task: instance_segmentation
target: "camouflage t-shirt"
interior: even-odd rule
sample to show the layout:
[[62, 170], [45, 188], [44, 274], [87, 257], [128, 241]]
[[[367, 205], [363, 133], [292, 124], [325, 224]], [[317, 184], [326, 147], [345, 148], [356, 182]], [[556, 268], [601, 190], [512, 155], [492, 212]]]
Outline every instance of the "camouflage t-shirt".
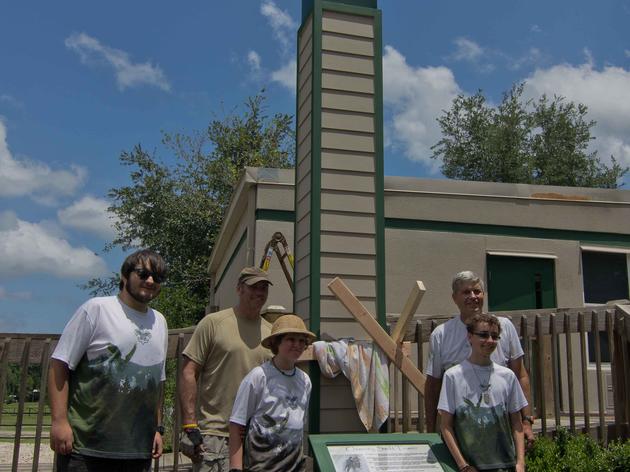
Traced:
[[52, 357], [66, 363], [70, 370], [68, 415], [74, 437], [73, 451], [89, 456], [108, 458], [129, 459], [150, 458], [156, 425], [160, 382], [165, 379], [164, 366], [168, 340], [166, 321], [160, 312], [150, 309], [145, 313], [139, 312], [126, 305], [116, 296], [93, 298], [80, 307], [65, 328]]

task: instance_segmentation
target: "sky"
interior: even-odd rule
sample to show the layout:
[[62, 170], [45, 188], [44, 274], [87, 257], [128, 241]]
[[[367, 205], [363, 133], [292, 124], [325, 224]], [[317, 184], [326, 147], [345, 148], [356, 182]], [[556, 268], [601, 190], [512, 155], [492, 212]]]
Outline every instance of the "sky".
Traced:
[[[110, 189], [129, 184], [129, 169], [120, 164], [119, 155], [139, 144], [162, 159], [170, 157], [161, 144], [162, 131], [190, 133], [204, 130], [210, 122], [237, 110], [247, 98], [265, 89], [267, 112], [295, 112], [295, 58], [296, 34], [301, 16], [300, 0], [252, 0], [167, 2], [163, 0], [89, 2], [70, 0], [63, 2], [4, 2], [0, 7], [0, 332], [59, 333], [78, 306], [90, 296], [78, 286], [91, 278], [117, 272], [125, 255], [118, 249], [103, 251], [114, 235], [107, 194]], [[480, 89], [494, 105], [515, 82], [525, 82], [525, 95], [530, 98], [558, 95], [589, 106], [589, 117], [595, 121], [593, 149], [607, 163], [611, 155], [627, 166], [630, 161], [630, 0], [577, 1], [457, 1], [379, 0], [383, 23], [385, 174], [443, 179], [429, 148], [440, 139], [436, 119], [458, 94], [471, 95]]]

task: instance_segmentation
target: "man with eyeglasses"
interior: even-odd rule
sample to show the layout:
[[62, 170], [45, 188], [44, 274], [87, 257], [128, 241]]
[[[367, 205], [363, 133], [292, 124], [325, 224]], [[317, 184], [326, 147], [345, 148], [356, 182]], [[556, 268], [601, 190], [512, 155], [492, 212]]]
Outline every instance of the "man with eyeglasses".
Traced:
[[524, 472], [525, 468], [523, 430], [520, 410], [528, 404], [514, 371], [491, 361], [491, 357], [502, 337], [501, 324], [496, 317], [486, 314], [475, 314], [467, 326], [467, 338], [472, 350], [469, 357], [446, 371], [439, 399], [438, 410], [440, 414], [442, 436], [460, 472], [475, 472], [479, 470], [509, 471]]
[[182, 413], [182, 434], [181, 451], [193, 460], [193, 472], [229, 472], [229, 420], [240, 383], [251, 370], [271, 358], [271, 352], [261, 345], [261, 341], [270, 335], [271, 325], [259, 315], [267, 300], [269, 288], [272, 283], [267, 273], [258, 267], [246, 267], [240, 272], [236, 288], [238, 302], [234, 307], [209, 314], [200, 321], [183, 353], [184, 358], [180, 384], [180, 398]]
[[48, 381], [51, 411], [50, 445], [58, 454], [57, 471], [85, 472], [104, 471], [146, 472], [150, 470], [152, 459], [160, 457], [162, 453], [160, 388], [165, 378], [165, 364], [168, 342], [167, 324], [162, 314], [147, 306], [159, 293], [167, 272], [166, 264], [158, 253], [145, 249], [133, 253], [125, 259], [120, 272], [119, 295], [93, 298], [82, 304], [67, 324], [52, 355]]
[[[436, 432], [437, 406], [444, 372], [449, 368], [460, 363], [470, 356], [471, 348], [468, 338], [467, 326], [475, 315], [482, 313], [485, 292], [483, 281], [473, 271], [462, 271], [455, 275], [452, 282], [452, 299], [459, 309], [459, 314], [436, 328], [432, 333], [430, 339], [430, 349], [425, 373], [427, 377], [425, 387], [425, 417], [428, 432]], [[493, 362], [509, 368], [514, 372], [529, 403], [531, 398], [529, 375], [523, 363], [524, 353], [517, 333], [511, 321], [503, 317], [499, 317], [501, 336], [491, 356]], [[529, 446], [534, 439], [532, 428], [534, 420], [531, 414], [531, 409], [528, 404], [521, 412], [523, 419], [523, 430]]]

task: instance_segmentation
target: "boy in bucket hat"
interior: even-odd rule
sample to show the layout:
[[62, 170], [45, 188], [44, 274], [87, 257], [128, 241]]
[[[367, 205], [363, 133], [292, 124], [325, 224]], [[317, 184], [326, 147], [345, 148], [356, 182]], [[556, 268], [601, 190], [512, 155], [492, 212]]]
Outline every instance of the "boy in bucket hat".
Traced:
[[317, 337], [313, 333], [307, 330], [302, 319], [294, 314], [280, 316], [273, 324], [271, 334], [262, 340], [261, 344], [272, 351], [274, 358], [255, 368], [243, 379], [238, 391], [230, 419], [229, 431], [230, 471], [261, 471], [272, 472], [276, 471], [289, 472], [305, 470], [305, 459], [302, 453], [302, 441], [305, 416], [311, 390], [310, 378], [301, 370], [296, 367], [296, 362], [306, 348]]

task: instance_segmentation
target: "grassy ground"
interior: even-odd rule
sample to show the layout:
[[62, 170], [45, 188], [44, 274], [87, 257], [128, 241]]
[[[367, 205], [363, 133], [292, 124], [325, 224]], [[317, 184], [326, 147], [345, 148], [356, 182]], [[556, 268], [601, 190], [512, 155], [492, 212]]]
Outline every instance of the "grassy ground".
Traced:
[[[10, 403], [8, 404], [4, 404], [3, 408], [2, 417], [0, 423], [0, 430], [9, 430], [14, 431], [16, 426], [18, 407], [18, 403]], [[22, 419], [22, 429], [24, 432], [29, 431], [35, 432], [37, 421], [38, 402], [26, 402], [24, 406], [24, 415]], [[46, 404], [43, 419], [43, 427], [46, 432], [49, 429], [51, 421], [49, 408]]]

